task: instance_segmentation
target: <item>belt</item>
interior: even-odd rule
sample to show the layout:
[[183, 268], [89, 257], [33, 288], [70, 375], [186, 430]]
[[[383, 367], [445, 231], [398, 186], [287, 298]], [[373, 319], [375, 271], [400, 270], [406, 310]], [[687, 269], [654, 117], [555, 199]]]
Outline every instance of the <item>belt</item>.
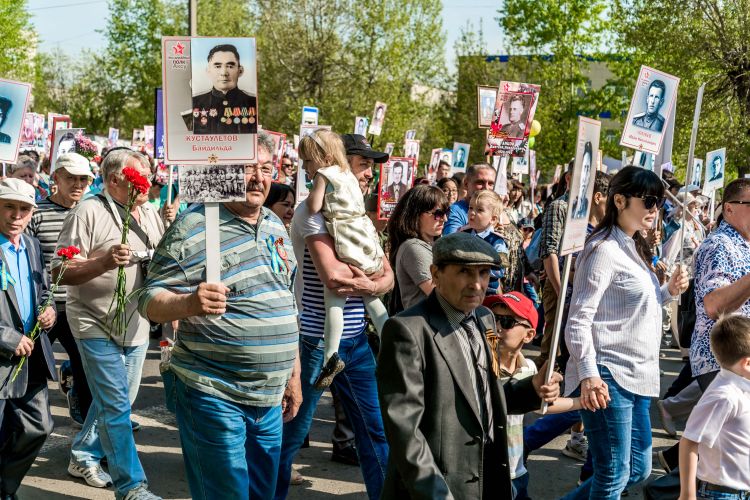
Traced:
[[705, 481], [699, 480], [698, 483], [698, 489], [702, 488], [706, 491], [711, 491], [729, 494], [738, 495], [746, 495], [750, 492], [743, 490], [738, 490], [724, 486], [720, 485], [716, 485]]

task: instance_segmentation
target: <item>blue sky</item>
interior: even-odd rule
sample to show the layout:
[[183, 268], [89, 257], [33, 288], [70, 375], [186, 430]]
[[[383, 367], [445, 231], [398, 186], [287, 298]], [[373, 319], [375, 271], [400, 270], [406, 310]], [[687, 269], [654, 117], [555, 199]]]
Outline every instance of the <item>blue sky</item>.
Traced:
[[[41, 40], [40, 49], [48, 52], [58, 46], [72, 56], [84, 48], [98, 49], [105, 43], [103, 35], [97, 32], [105, 27], [108, 14], [108, 0], [28, 0], [29, 9], [32, 15], [32, 20]], [[454, 64], [453, 45], [461, 29], [469, 20], [477, 30], [481, 18], [489, 53], [499, 53], [501, 45], [500, 31], [494, 19], [502, 0], [443, 0], [443, 25], [447, 35], [446, 54], [449, 67]]]

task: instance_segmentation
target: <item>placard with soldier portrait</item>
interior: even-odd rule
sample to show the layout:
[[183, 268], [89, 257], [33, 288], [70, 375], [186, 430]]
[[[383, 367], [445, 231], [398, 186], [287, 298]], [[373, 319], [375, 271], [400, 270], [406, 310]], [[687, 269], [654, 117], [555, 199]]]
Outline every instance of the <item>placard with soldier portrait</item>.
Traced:
[[257, 102], [256, 49], [255, 38], [163, 37], [162, 42], [164, 126], [165, 130], [165, 161], [169, 163], [192, 164], [228, 164], [251, 163], [256, 160], [256, 148], [258, 115]]
[[528, 140], [532, 122], [538, 101], [541, 86], [532, 84], [502, 81], [499, 88], [487, 137], [487, 154], [503, 156], [524, 156], [528, 147]]
[[636, 84], [621, 139], [620, 145], [656, 155], [660, 151], [666, 130], [673, 111], [679, 82], [679, 78], [646, 66], [642, 66]]
[[579, 116], [577, 141], [574, 167], [571, 178], [568, 208], [559, 255], [563, 256], [583, 249], [587, 236], [588, 218], [591, 207], [596, 171], [596, 153], [599, 148], [601, 122], [584, 117]]
[[17, 158], [21, 139], [21, 135], [31, 90], [31, 85], [10, 80], [0, 79], [0, 162], [15, 163]]
[[431, 152], [430, 160], [427, 167], [426, 176], [427, 179], [431, 185], [435, 183], [437, 175], [437, 171], [441, 156], [442, 148], [433, 148]]
[[469, 158], [470, 144], [466, 143], [454, 142], [453, 151], [452, 173], [461, 172], [465, 172], [468, 164]]
[[80, 128], [69, 128], [65, 129], [61, 129], [56, 131], [53, 144], [50, 155], [50, 172], [54, 172], [57, 160], [61, 155], [76, 152], [76, 137], [83, 134], [84, 129]]
[[382, 128], [384, 123], [385, 116], [387, 109], [387, 104], [377, 101], [375, 105], [373, 112], [373, 117], [369, 127], [369, 134], [376, 135], [381, 135]]
[[367, 135], [367, 130], [369, 122], [369, 118], [361, 116], [357, 116], [355, 119], [354, 134], [365, 136]]
[[378, 189], [378, 220], [384, 220], [389, 218], [399, 200], [412, 185], [413, 181], [414, 165], [416, 164], [412, 158], [404, 157], [390, 157], [388, 162], [381, 164]]
[[527, 154], [523, 156], [513, 157], [511, 165], [511, 175], [517, 175], [519, 174], [524, 175], [528, 175], [530, 172], [528, 153], [530, 151], [527, 151]]
[[112, 148], [117, 147], [118, 142], [119, 138], [119, 129], [115, 128], [109, 128], [108, 133], [108, 138], [107, 143], [109, 148]]
[[414, 164], [418, 164], [417, 163], [419, 159], [420, 147], [420, 141], [413, 139], [405, 140], [404, 148], [404, 152], [406, 157], [412, 159]]
[[187, 203], [240, 202], [246, 200], [245, 169], [244, 165], [190, 165], [179, 167], [180, 200]]
[[726, 167], [726, 148], [721, 148], [707, 153], [706, 160], [703, 190], [703, 194], [707, 195], [711, 192], [720, 189], [724, 186]]
[[478, 127], [481, 128], [488, 128], [491, 126], [493, 113], [497, 96], [498, 87], [488, 86], [477, 86], [477, 105]]

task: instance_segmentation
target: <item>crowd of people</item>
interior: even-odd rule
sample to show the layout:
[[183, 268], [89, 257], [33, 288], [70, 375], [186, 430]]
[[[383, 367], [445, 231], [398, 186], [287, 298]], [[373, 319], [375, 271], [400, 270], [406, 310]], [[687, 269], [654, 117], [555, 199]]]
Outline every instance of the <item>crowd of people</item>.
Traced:
[[[131, 408], [138, 395], [144, 361], [154, 332], [168, 344], [169, 361], [162, 366], [167, 407], [175, 409], [190, 495], [200, 499], [237, 498], [282, 499], [303, 480], [292, 464], [307, 439], [321, 395], [330, 389], [336, 406], [333, 459], [360, 467], [368, 498], [530, 498], [528, 456], [558, 436], [570, 434], [562, 453], [582, 462], [577, 489], [556, 494], [567, 499], [618, 499], [650, 476], [655, 459], [668, 473], [644, 486], [646, 498], [748, 499], [750, 491], [750, 178], [727, 183], [715, 210], [697, 186], [684, 186], [668, 171], [658, 174], [636, 166], [593, 174], [586, 246], [573, 257], [567, 289], [561, 252], [574, 161], [551, 186], [527, 187], [520, 177], [505, 181], [489, 163], [475, 163], [459, 175], [441, 163], [434, 184], [421, 176], [401, 196], [388, 221], [378, 220], [374, 176], [390, 155], [372, 148], [365, 136], [319, 130], [301, 140], [297, 154], [313, 184], [306, 200], [296, 200], [294, 159], [286, 156], [276, 165], [270, 135], [258, 132], [258, 163], [244, 166], [243, 200], [220, 204], [219, 283], [207, 281], [205, 205], [180, 201], [180, 189], [160, 185], [154, 160], [124, 146], [103, 151], [97, 164], [74, 152], [61, 154], [51, 175], [48, 159], [24, 153], [0, 182], [0, 494], [12, 499], [52, 430], [47, 383], [55, 379], [66, 394], [70, 416], [81, 427], [71, 444], [67, 473], [95, 488], [113, 488], [117, 499], [156, 499], [137, 454]], [[660, 347], [670, 344], [683, 351], [684, 369], [665, 394], [661, 394]], [[650, 407], [654, 398], [664, 431], [677, 437], [677, 423], [687, 421], [682, 439], [670, 449], [653, 453]], [[113, 334], [109, 321], [113, 292], [122, 269], [126, 277], [126, 332]], [[129, 203], [132, 190], [123, 170], [129, 167], [151, 180], [153, 187]], [[241, 172], [213, 167], [234, 192]], [[69, 359], [56, 368], [52, 344], [58, 339]], [[546, 402], [547, 413], [524, 428], [524, 414], [538, 410]], [[553, 352], [555, 320], [561, 317], [562, 340]], [[204, 174], [195, 171], [188, 188], [200, 190]], [[34, 342], [28, 336], [38, 321], [44, 333]], [[80, 252], [72, 259], [59, 251], [72, 246]], [[559, 368], [547, 378], [549, 363]]]

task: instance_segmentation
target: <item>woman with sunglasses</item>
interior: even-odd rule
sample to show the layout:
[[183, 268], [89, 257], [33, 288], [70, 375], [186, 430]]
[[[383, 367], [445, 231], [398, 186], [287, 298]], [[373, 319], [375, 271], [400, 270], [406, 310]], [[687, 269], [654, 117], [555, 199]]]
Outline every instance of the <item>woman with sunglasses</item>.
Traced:
[[648, 477], [651, 470], [651, 426], [649, 414], [650, 398], [658, 397], [660, 389], [659, 352], [661, 337], [661, 305], [673, 300], [687, 288], [688, 278], [684, 268], [677, 268], [668, 283], [660, 287], [652, 266], [652, 251], [640, 231], [650, 228], [664, 200], [664, 186], [656, 173], [636, 167], [625, 167], [611, 180], [604, 218], [588, 239], [585, 248], [577, 258], [575, 278], [565, 338], [570, 352], [566, 373], [567, 392], [581, 397], [582, 415], [594, 464], [594, 475], [564, 498], [572, 499], [618, 500], [624, 490]]
[[389, 219], [387, 230], [390, 245], [389, 258], [395, 273], [395, 287], [391, 295], [389, 314], [393, 315], [417, 303], [428, 296], [434, 288], [430, 271], [432, 260], [432, 244], [442, 233], [444, 224], [447, 218], [449, 206], [446, 196], [440, 188], [434, 186], [418, 185], [408, 191], [402, 196]]

